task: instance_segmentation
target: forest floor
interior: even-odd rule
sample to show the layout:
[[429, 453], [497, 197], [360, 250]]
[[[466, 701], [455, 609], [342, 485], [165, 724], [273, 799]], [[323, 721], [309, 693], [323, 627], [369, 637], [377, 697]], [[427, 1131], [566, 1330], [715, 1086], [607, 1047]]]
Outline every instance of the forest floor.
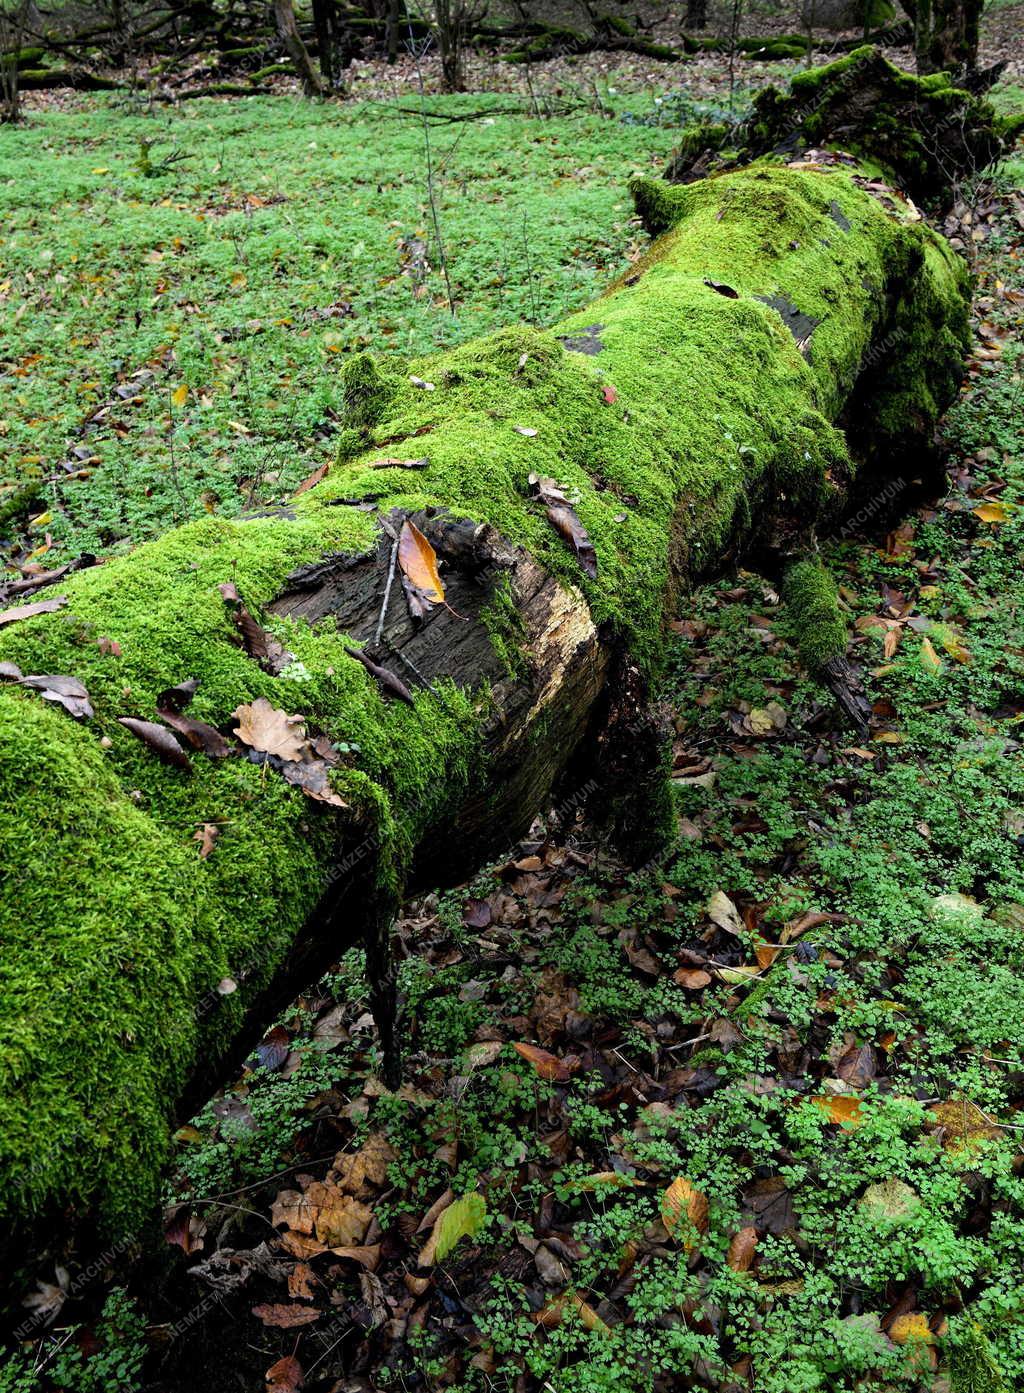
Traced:
[[[853, 735], [795, 657], [801, 617], [781, 605], [773, 577], [739, 569], [696, 589], [676, 617], [662, 698], [674, 710], [677, 831], [641, 870], [622, 867], [579, 818], [573, 791], [525, 842], [466, 886], [407, 904], [397, 925], [407, 1058], [402, 1090], [384, 1089], [358, 954], [349, 955], [270, 1030], [245, 1071], [177, 1135], [161, 1282], [133, 1274], [115, 1250], [97, 1272], [58, 1274], [26, 1303], [57, 1308], [50, 1331], [0, 1368], [2, 1393], [48, 1388], [370, 1393], [376, 1390], [713, 1390], [997, 1393], [1024, 1386], [1024, 759], [1024, 357], [1024, 158], [970, 188], [947, 226], [978, 271], [974, 348], [962, 396], [947, 419], [948, 485], [930, 492], [902, 467], [844, 532], [821, 541], [850, 618], [851, 650], [873, 701], [869, 735]], [[458, 314], [450, 315], [425, 193], [421, 120], [370, 107], [308, 107], [291, 98], [199, 103], [153, 116], [100, 98], [40, 104], [26, 130], [0, 136], [0, 188], [15, 206], [0, 243], [0, 442], [21, 473], [1, 524], [13, 566], [48, 566], [87, 550], [108, 553], [206, 509], [230, 511], [286, 496], [321, 462], [337, 419], [339, 357], [366, 344], [412, 353], [521, 317], [542, 323], [585, 301], [642, 243], [623, 191], [629, 169], [659, 169], [685, 121], [722, 98], [619, 88], [608, 79], [558, 118], [506, 112], [502, 94], [428, 100], [438, 118], [492, 107], [478, 120], [431, 125], [439, 217]], [[1024, 92], [1004, 85], [998, 100], [1019, 107]]]

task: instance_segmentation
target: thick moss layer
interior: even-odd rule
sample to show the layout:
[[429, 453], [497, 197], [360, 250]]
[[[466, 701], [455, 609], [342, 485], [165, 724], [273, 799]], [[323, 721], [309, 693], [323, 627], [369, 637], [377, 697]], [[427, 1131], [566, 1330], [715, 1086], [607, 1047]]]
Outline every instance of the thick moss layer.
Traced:
[[[276, 624], [297, 662], [273, 678], [242, 652], [217, 586], [232, 579], [252, 611], [270, 602], [291, 570], [328, 552], [363, 552], [373, 540], [373, 516], [335, 503], [371, 494], [382, 508], [444, 505], [455, 515], [490, 523], [584, 593], [595, 618], [619, 633], [650, 672], [658, 662], [663, 611], [672, 579], [710, 564], [770, 503], [810, 524], [837, 504], [850, 464], [834, 420], [872, 343], [886, 331], [887, 291], [906, 283], [902, 324], [911, 340], [935, 325], [914, 320], [914, 304], [946, 306], [959, 282], [923, 228], [892, 217], [845, 174], [757, 167], [680, 191], [643, 183], [637, 198], [671, 230], [600, 301], [546, 334], [518, 326], [391, 374], [357, 362], [347, 380], [351, 420], [338, 464], [282, 516], [195, 522], [106, 565], [69, 577], [67, 608], [2, 629], [0, 657], [31, 673], [72, 673], [85, 682], [97, 714], [82, 726], [25, 689], [0, 687], [0, 839], [4, 845], [0, 1073], [0, 1208], [10, 1220], [56, 1205], [93, 1206], [117, 1230], [154, 1199], [172, 1103], [198, 1058], [217, 1059], [327, 885], [340, 816], [243, 760], [194, 758], [192, 775], [165, 765], [117, 723], [121, 715], [152, 717], [157, 693], [189, 676], [201, 681], [192, 713], [221, 726], [239, 703], [263, 696], [359, 751], [335, 782], [380, 846], [381, 872], [398, 883], [423, 827], [442, 825], [466, 788], [487, 778], [479, 744], [487, 693], [417, 690], [414, 707], [386, 703], [363, 668], [344, 654], [345, 635], [295, 622]], [[569, 492], [597, 550], [598, 577], [590, 582], [529, 495], [528, 475], [550, 474]], [[921, 391], [920, 419], [931, 420], [940, 404], [920, 383], [947, 381], [956, 355], [955, 332], [930, 364], [923, 352], [906, 391]], [[494, 638], [511, 666], [522, 662], [510, 625], [495, 615]], [[816, 321], [810, 343], [797, 344], [780, 304]], [[194, 831], [207, 821], [222, 828], [211, 856], [200, 861]], [[430, 458], [425, 470], [371, 469], [380, 456]], [[232, 996], [214, 990], [223, 976], [240, 983]]]
[[816, 561], [808, 560], [792, 566], [785, 576], [784, 593], [790, 620], [798, 635], [798, 646], [803, 664], [811, 672], [818, 671], [827, 661], [844, 655], [848, 644], [849, 634], [839, 609], [836, 583], [827, 570]]

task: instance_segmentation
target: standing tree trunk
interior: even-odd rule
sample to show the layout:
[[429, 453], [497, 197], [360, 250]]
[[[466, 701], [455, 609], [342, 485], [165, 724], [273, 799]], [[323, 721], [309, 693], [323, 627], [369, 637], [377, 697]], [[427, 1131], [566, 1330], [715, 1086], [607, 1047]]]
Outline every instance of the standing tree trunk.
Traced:
[[0, 9], [0, 123], [17, 123], [21, 117], [19, 65], [19, 57], [24, 38], [29, 0], [23, 0], [15, 10]]
[[687, 30], [702, 29], [706, 27], [707, 21], [707, 0], [687, 0], [686, 10], [682, 28]]
[[[383, 1034], [394, 1031], [394, 988], [386, 954], [390, 911], [404, 890], [458, 880], [520, 836], [551, 797], [574, 751], [587, 769], [622, 771], [593, 795], [635, 845], [660, 833], [659, 814], [634, 789], [661, 788], [643, 689], [663, 659], [663, 627], [693, 579], [752, 542], [798, 552], [841, 507], [854, 464], [838, 423], [848, 411], [866, 445], [905, 474], [929, 448], [938, 412], [956, 393], [966, 330], [963, 265], [903, 204], [875, 199], [848, 171], [756, 165], [684, 188], [638, 180], [633, 194], [648, 229], [666, 234], [595, 303], [547, 332], [517, 326], [417, 363], [386, 368], [356, 357], [344, 375], [346, 418], [333, 468], [285, 506], [238, 518], [207, 517], [37, 593], [47, 612], [0, 616], [0, 823], [7, 891], [1, 899], [0, 1202], [13, 1233], [27, 1217], [99, 1210], [109, 1228], [126, 1228], [155, 1197], [176, 1102], [188, 1106], [252, 1041], [281, 1003], [363, 935], [368, 947]], [[84, 683], [93, 710], [40, 698], [52, 676]], [[856, 384], [867, 366], [873, 393], [866, 403]], [[628, 754], [652, 749], [647, 772]], [[121, 722], [164, 720], [162, 732]]]
[[274, 13], [277, 30], [307, 96], [325, 96], [325, 84], [316, 69], [298, 30], [292, 0], [274, 0]]
[[977, 69], [980, 18], [984, 0], [914, 0], [916, 63], [920, 75], [944, 71], [960, 77]]

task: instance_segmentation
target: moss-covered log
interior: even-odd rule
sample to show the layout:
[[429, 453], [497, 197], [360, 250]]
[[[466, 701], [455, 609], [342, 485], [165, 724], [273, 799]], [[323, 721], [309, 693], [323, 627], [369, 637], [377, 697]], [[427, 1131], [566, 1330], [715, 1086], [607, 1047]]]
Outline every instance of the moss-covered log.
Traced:
[[800, 148], [830, 146], [846, 150], [891, 172], [900, 188], [919, 201], [940, 203], [950, 197], [958, 181], [975, 174], [1009, 150], [1024, 127], [1024, 117], [1000, 118], [989, 103], [959, 86], [944, 72], [918, 78], [891, 65], [874, 45], [866, 45], [827, 65], [798, 74], [784, 91], [769, 86], [757, 95], [751, 117], [735, 129], [721, 123], [694, 128], [685, 137], [665, 176], [677, 183], [705, 176], [713, 162], [729, 168], [773, 152], [791, 155]]
[[[345, 377], [349, 417], [333, 467], [287, 506], [236, 519], [207, 517], [11, 604], [52, 599], [52, 611], [0, 624], [0, 726], [0, 836], [3, 852], [0, 1084], [0, 1199], [8, 1224], [35, 1214], [99, 1212], [110, 1227], [131, 1226], [153, 1199], [175, 1109], [247, 1042], [279, 998], [386, 916], [394, 894], [462, 874], [523, 832], [586, 737], [610, 670], [630, 675], [614, 692], [618, 727], [659, 665], [665, 612], [676, 613], [685, 584], [754, 538], [798, 551], [811, 529], [841, 507], [853, 464], [838, 422], [866, 363], [874, 364], [874, 445], [895, 450], [895, 469], [928, 446], [938, 413], [955, 392], [965, 335], [963, 267], [921, 223], [858, 186], [850, 172], [759, 166], [683, 188], [640, 180], [633, 192], [658, 242], [596, 302], [546, 333], [518, 326], [426, 360], [386, 370], [356, 358]], [[300, 768], [253, 763], [233, 729], [233, 712], [260, 697], [336, 744], [329, 785], [345, 807], [313, 801], [284, 777]], [[187, 715], [221, 729], [226, 748], [164, 762], [120, 720], [156, 720], [162, 693], [188, 678], [199, 682]], [[448, 603], [414, 623], [399, 576], [389, 588], [395, 529], [413, 516], [440, 556]], [[93, 714], [78, 721], [15, 673], [72, 675], [86, 686]], [[352, 651], [364, 647], [408, 687], [411, 701], [390, 698]], [[593, 551], [566, 542], [567, 505], [586, 529]], [[543, 498], [530, 476], [555, 481], [569, 503]], [[260, 638], [252, 619], [274, 634], [290, 660]], [[889, 371], [878, 372], [880, 345], [890, 345]]]

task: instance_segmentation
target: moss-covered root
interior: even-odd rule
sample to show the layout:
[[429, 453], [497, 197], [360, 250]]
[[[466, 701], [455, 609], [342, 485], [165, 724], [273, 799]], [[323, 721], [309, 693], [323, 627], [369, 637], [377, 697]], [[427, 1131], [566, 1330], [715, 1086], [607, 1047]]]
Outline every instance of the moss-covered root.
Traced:
[[951, 1322], [949, 1368], [951, 1393], [1010, 1393], [994, 1358], [989, 1342], [981, 1327], [965, 1315]]
[[786, 573], [783, 587], [790, 626], [795, 635], [802, 662], [832, 693], [840, 709], [859, 733], [867, 732], [870, 707], [860, 679], [845, 658], [849, 631], [840, 610], [836, 584], [827, 570], [816, 560], [804, 560], [793, 565]]
[[[612, 653], [624, 648], [646, 681], [662, 662], [665, 612], [678, 588], [753, 536], [806, 531], [839, 508], [853, 466], [837, 420], [904, 292], [896, 361], [913, 351], [913, 373], [900, 385], [916, 430], [929, 434], [958, 359], [961, 281], [933, 234], [906, 212], [875, 200], [847, 170], [796, 170], [765, 164], [680, 189], [645, 183], [642, 194], [668, 232], [593, 304], [546, 333], [517, 326], [402, 368], [382, 371], [360, 358], [345, 377], [346, 445], [324, 479], [283, 508], [239, 519], [208, 516], [127, 554], [62, 579], [59, 608], [0, 626], [0, 659], [27, 674], [70, 674], [86, 685], [94, 714], [82, 722], [14, 680], [0, 684], [0, 1020], [0, 1213], [10, 1228], [36, 1214], [98, 1212], [112, 1230], [130, 1228], [156, 1195], [176, 1100], [242, 1043], [295, 963], [304, 971], [364, 930], [368, 895], [417, 875], [436, 884], [443, 856], [497, 853], [543, 805], [600, 697]], [[188, 678], [199, 682], [189, 716], [230, 733], [235, 709], [261, 699], [333, 741], [340, 759], [328, 777], [344, 808], [314, 803], [276, 770], [251, 762], [233, 737], [230, 758], [191, 751], [191, 769], [162, 762], [121, 720], [154, 720], [160, 694]], [[437, 539], [455, 615], [441, 607], [414, 631], [400, 580], [392, 589], [382, 666], [400, 669], [414, 700], [389, 700], [349, 650], [374, 638], [392, 549], [382, 525], [413, 514]], [[220, 587], [228, 582], [295, 660], [279, 671], [249, 655]], [[589, 537], [593, 564], [581, 564], [565, 510], [540, 500], [530, 476], [553, 479]], [[819, 656], [841, 642], [818, 582]]]
[[816, 560], [804, 560], [790, 567], [784, 578], [784, 597], [789, 613], [790, 623], [797, 636], [798, 648], [803, 665], [811, 672], [818, 672], [831, 660], [844, 656], [850, 635], [839, 608], [837, 586], [830, 573]]

